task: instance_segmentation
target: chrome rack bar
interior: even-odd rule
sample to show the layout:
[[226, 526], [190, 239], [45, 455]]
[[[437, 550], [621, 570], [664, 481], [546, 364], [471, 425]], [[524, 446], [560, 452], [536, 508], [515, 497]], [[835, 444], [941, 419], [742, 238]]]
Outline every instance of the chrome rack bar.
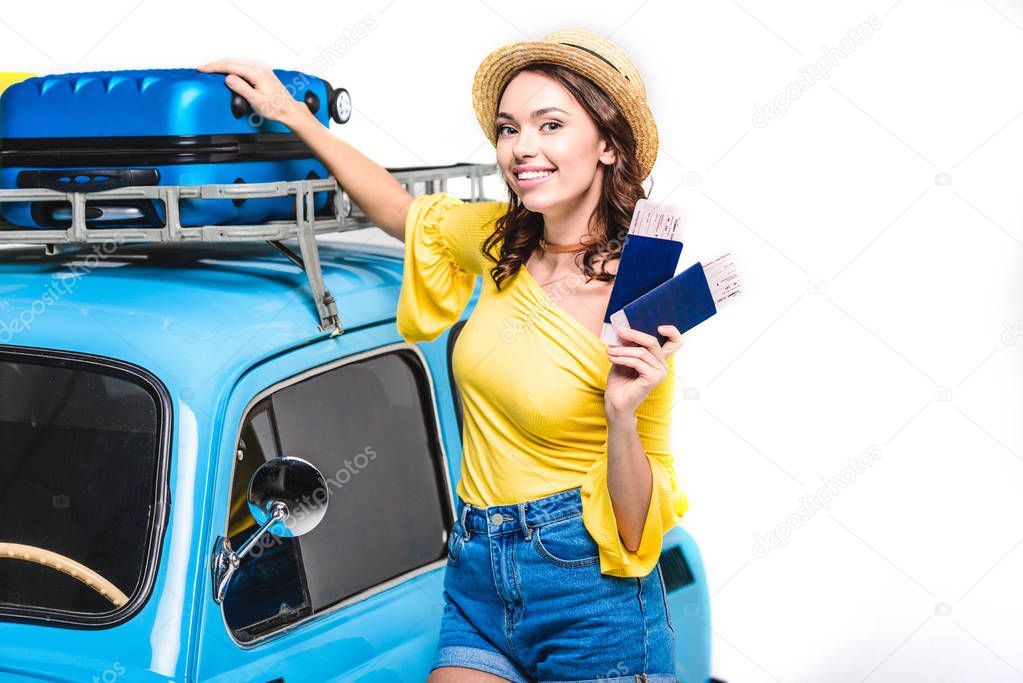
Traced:
[[[307, 276], [319, 319], [320, 330], [336, 335], [344, 332], [335, 300], [325, 286], [316, 239], [317, 234], [338, 233], [374, 226], [332, 176], [326, 179], [255, 183], [219, 184], [188, 186], [131, 186], [96, 192], [66, 192], [48, 189], [0, 189], [0, 204], [10, 202], [60, 201], [71, 205], [71, 225], [67, 228], [18, 228], [0, 218], [0, 244], [42, 244], [47, 254], [55, 253], [60, 245], [109, 242], [169, 242], [173, 243], [266, 241], [285, 252], [281, 240], [298, 239], [301, 254], [300, 265]], [[246, 225], [181, 226], [179, 200], [271, 198], [294, 195], [297, 219]], [[388, 168], [392, 174], [410, 194], [415, 196], [448, 190], [448, 180], [469, 178], [469, 202], [484, 201], [483, 178], [496, 172], [496, 165], [460, 163], [443, 166]], [[147, 199], [161, 201], [165, 209], [164, 226], [155, 228], [87, 227], [86, 208], [89, 202], [111, 199]], [[328, 216], [315, 217], [315, 193], [334, 191], [334, 201]], [[294, 262], [297, 257], [288, 250], [285, 255]]]

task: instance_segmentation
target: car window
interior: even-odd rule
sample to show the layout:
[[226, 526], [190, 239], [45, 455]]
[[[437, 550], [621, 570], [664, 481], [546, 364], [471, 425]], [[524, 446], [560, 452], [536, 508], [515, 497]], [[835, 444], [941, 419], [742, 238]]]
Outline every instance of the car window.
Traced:
[[446, 530], [450, 525], [450, 497], [427, 375], [417, 355], [405, 348], [349, 361], [280, 386], [254, 404], [243, 420], [232, 482], [229, 525], [230, 544], [236, 549], [258, 529], [248, 510], [247, 487], [253, 473], [265, 460], [284, 455], [304, 458], [316, 466], [327, 481], [329, 500], [325, 517], [312, 532], [294, 539], [281, 539], [268, 534], [241, 563], [224, 598], [224, 616], [235, 637], [244, 643], [444, 557]]
[[0, 351], [0, 520], [0, 612], [4, 614], [57, 622], [108, 624], [142, 600], [155, 569], [160, 525], [167, 502], [165, 492], [165, 398], [153, 379], [112, 361], [110, 367], [91, 358]]

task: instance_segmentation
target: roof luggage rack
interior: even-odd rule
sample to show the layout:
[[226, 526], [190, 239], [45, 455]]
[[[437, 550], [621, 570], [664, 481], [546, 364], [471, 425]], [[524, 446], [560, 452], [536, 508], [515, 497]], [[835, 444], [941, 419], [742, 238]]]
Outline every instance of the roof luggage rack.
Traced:
[[[213, 184], [209, 185], [129, 186], [96, 192], [62, 191], [47, 189], [0, 189], [0, 202], [63, 201], [71, 205], [71, 226], [65, 229], [21, 228], [0, 219], [0, 244], [43, 244], [47, 256], [57, 253], [62, 245], [90, 243], [121, 242], [268, 242], [305, 271], [319, 316], [319, 329], [334, 336], [344, 332], [334, 298], [325, 287], [316, 239], [317, 234], [340, 233], [374, 226], [332, 176], [331, 178], [264, 183]], [[180, 226], [179, 199], [240, 199], [286, 197], [295, 197], [296, 221], [268, 221], [249, 225]], [[447, 190], [449, 180], [469, 178], [469, 196], [464, 200], [472, 202], [489, 201], [483, 197], [483, 178], [496, 172], [496, 164], [458, 163], [446, 166], [403, 167], [387, 169], [413, 197]], [[129, 200], [149, 199], [162, 201], [165, 208], [165, 226], [157, 228], [110, 227], [93, 229], [86, 226], [86, 203], [95, 200]], [[315, 215], [314, 193], [334, 191], [329, 215]], [[296, 255], [280, 241], [298, 238], [301, 255]]]

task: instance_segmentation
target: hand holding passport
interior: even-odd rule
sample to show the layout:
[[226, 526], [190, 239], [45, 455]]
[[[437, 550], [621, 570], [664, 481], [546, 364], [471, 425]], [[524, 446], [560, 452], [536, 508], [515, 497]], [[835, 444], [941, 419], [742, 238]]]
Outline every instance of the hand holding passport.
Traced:
[[682, 334], [715, 314], [719, 305], [741, 293], [741, 285], [730, 253], [723, 254], [706, 265], [697, 262], [675, 275], [682, 249], [679, 211], [674, 207], [640, 199], [637, 203], [623, 249], [605, 315], [601, 338], [606, 344], [623, 344], [615, 330], [626, 326], [655, 336], [662, 346], [668, 339], [657, 331], [659, 325], [674, 325]]

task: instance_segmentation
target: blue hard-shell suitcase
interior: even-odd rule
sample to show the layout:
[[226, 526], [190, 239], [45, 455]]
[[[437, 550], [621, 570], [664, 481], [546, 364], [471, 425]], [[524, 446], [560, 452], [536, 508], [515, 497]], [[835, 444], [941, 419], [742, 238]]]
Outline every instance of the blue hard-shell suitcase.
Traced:
[[[65, 191], [99, 191], [133, 185], [191, 185], [271, 182], [326, 178], [329, 172], [304, 143], [284, 125], [253, 113], [246, 100], [226, 87], [223, 74], [187, 69], [157, 69], [71, 73], [34, 77], [9, 86], [0, 97], [0, 188], [47, 188]], [[295, 198], [180, 199], [180, 221], [183, 226], [243, 224], [295, 219]], [[303, 101], [323, 124], [346, 121], [350, 104], [345, 89], [335, 89], [325, 80], [296, 71], [273, 71], [298, 101]], [[86, 227], [163, 227], [165, 214], [164, 202], [148, 199], [91, 201], [86, 204]], [[0, 211], [8, 222], [23, 227], [68, 228], [71, 222], [70, 203], [64, 202], [0, 202]], [[314, 199], [317, 214], [330, 209], [331, 193], [317, 192]]]

